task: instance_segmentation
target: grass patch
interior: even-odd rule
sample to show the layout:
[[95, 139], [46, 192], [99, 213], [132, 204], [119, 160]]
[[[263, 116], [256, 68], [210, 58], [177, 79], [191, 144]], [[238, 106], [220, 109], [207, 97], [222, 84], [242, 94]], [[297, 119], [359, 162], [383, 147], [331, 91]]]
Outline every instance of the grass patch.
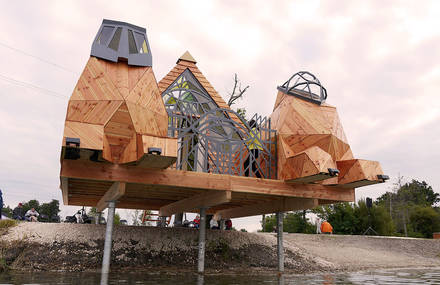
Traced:
[[7, 229], [17, 225], [19, 223], [15, 220], [0, 220], [0, 229]]

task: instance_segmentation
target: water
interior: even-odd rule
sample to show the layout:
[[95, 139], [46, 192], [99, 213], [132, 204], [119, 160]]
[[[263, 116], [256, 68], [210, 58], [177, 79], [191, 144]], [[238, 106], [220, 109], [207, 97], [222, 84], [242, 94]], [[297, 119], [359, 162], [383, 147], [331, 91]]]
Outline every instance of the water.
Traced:
[[[142, 273], [112, 273], [109, 277], [109, 284], [167, 284], [176, 285], [195, 284], [232, 285], [262, 284], [266, 285], [277, 284], [323, 284], [327, 285], [338, 284], [420, 284], [440, 284], [440, 268], [431, 268], [427, 269], [415, 269], [381, 270], [349, 273], [296, 275], [286, 275], [280, 279], [275, 275], [254, 275], [250, 276], [242, 275], [215, 275], [211, 274], [201, 278], [195, 274], [185, 273], [166, 274]], [[27, 273], [12, 272], [0, 274], [0, 284], [92, 284], [99, 284], [101, 277], [99, 273], [63, 273], [43, 272]]]

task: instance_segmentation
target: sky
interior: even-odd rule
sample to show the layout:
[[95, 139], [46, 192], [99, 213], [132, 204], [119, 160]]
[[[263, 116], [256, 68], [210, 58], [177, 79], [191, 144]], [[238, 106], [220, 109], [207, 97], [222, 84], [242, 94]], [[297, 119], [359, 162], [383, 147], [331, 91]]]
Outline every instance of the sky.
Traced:
[[[25, 2], [0, 0], [2, 8], [0, 12], [0, 101], [0, 184], [6, 205], [15, 207], [18, 202], [33, 199], [48, 203], [51, 199], [63, 200], [59, 188], [60, 152], [67, 102], [89, 57], [92, 42], [104, 18], [132, 23], [146, 28], [153, 58], [153, 69], [158, 80], [173, 68], [177, 59], [188, 49], [197, 61], [197, 65], [217, 91], [226, 99], [232, 88], [234, 72], [238, 74], [242, 84], [251, 86], [237, 107], [246, 107], [248, 114], [257, 113], [268, 116], [272, 113], [278, 87], [297, 71], [306, 70], [316, 75], [328, 92], [327, 103], [336, 106], [347, 137], [356, 158], [380, 161], [384, 172], [391, 177], [390, 182], [356, 189], [356, 198], [377, 197], [390, 190], [399, 175], [406, 181], [413, 179], [424, 180], [438, 193], [440, 188], [439, 162], [440, 158], [440, 102], [439, 98], [440, 72], [440, 2], [436, 1], [157, 1], [34, 1]], [[260, 216], [232, 220], [235, 227], [255, 231], [260, 227]], [[62, 206], [62, 216], [72, 214], [77, 207]], [[117, 210], [123, 215], [130, 215], [126, 210]]]

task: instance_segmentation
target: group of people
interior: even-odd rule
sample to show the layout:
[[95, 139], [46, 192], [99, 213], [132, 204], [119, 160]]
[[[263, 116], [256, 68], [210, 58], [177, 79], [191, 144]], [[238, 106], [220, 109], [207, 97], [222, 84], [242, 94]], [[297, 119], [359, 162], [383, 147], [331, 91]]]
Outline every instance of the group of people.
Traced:
[[[218, 222], [213, 216], [210, 221], [210, 229], [220, 229], [220, 227]], [[197, 214], [194, 220], [193, 219], [194, 227], [198, 229], [200, 226], [200, 216], [198, 215]], [[232, 221], [229, 219], [225, 221], [225, 230], [231, 230], [232, 228]]]
[[25, 220], [31, 222], [38, 222], [39, 213], [34, 209], [36, 208], [32, 208], [24, 213], [24, 211], [22, 203], [19, 203], [18, 206], [13, 209], [12, 218], [16, 220]]
[[[16, 220], [24, 220], [32, 222], [38, 222], [39, 213], [34, 209], [36, 208], [32, 208], [25, 213], [24, 214], [23, 204], [19, 202], [18, 206], [13, 209], [12, 218]], [[2, 212], [4, 205], [3, 201], [2, 192], [0, 188], [0, 221], [2, 218]]]

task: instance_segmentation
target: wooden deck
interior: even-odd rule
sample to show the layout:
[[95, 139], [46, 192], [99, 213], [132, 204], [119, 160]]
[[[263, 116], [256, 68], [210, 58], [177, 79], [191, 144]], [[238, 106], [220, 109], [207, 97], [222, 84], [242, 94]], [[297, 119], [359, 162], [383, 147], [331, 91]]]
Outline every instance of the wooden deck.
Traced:
[[118, 199], [117, 208], [160, 210], [161, 214], [167, 216], [180, 212], [198, 212], [199, 207], [206, 207], [208, 213], [220, 215], [224, 218], [231, 218], [294, 210], [309, 209], [321, 204], [331, 203], [335, 201], [355, 201], [354, 189], [337, 186], [328, 186], [320, 184], [290, 184], [286, 181], [186, 171], [167, 169], [148, 169], [135, 166], [127, 166], [102, 162], [94, 162], [82, 160], [65, 160], [61, 162], [61, 186], [64, 205], [91, 206], [103, 209], [108, 206], [106, 202]]

